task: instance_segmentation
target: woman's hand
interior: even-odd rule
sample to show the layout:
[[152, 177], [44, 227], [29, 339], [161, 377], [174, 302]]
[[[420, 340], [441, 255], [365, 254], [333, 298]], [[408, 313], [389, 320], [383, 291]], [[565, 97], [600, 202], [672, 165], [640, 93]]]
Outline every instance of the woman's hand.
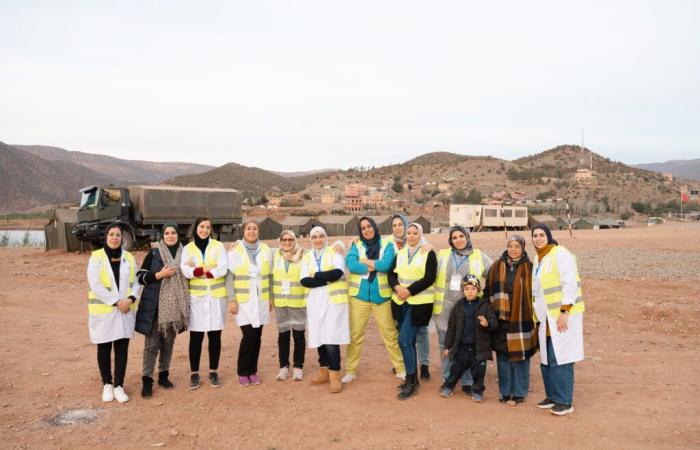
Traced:
[[375, 261], [364, 258], [363, 257], [360, 261], [360, 263], [364, 264], [368, 267], [369, 271], [376, 271], [375, 266]]
[[557, 331], [561, 333], [567, 332], [568, 328], [568, 313], [560, 313], [559, 317], [557, 319]]
[[156, 280], [160, 280], [164, 278], [169, 278], [176, 274], [176, 268], [174, 267], [169, 267], [167, 266], [162, 268], [159, 272], [157, 272], [155, 276]]
[[400, 285], [397, 285], [394, 289], [398, 296], [401, 300], [406, 300], [409, 296], [410, 298], [411, 294], [409, 290], [405, 287]]
[[186, 265], [192, 268], [195, 268], [196, 266], [194, 261], [191, 257], [187, 260]]
[[433, 245], [427, 242], [421, 246], [420, 252], [421, 254], [425, 254], [429, 252], [434, 249]]
[[449, 350], [448, 349], [444, 349], [442, 353], [442, 356], [443, 358], [447, 358], [449, 354]]
[[238, 303], [236, 302], [230, 302], [228, 306], [229, 313], [233, 315], [237, 315], [238, 311]]
[[228, 252], [229, 251], [234, 250], [240, 245], [239, 241], [234, 241], [236, 242], [228, 242], [224, 243], [225, 250]]
[[116, 303], [116, 307], [118, 308], [120, 312], [124, 313], [128, 313], [129, 309], [129, 307], [132, 303], [131, 300], [127, 299], [121, 299]]

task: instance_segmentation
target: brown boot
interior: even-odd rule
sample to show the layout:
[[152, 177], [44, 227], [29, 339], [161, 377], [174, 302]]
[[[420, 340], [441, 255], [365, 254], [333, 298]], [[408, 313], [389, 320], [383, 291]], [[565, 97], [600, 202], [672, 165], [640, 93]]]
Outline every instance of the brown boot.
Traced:
[[342, 391], [342, 387], [340, 371], [329, 371], [330, 385], [330, 393], [339, 393]]
[[327, 367], [321, 367], [318, 376], [317, 376], [311, 380], [311, 384], [314, 385], [318, 385], [323, 384], [329, 382], [329, 371]]

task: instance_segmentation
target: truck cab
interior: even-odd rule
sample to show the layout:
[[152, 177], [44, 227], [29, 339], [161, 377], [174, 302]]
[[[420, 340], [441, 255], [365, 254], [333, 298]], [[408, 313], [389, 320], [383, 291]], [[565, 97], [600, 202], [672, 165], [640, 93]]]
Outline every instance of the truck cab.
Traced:
[[[126, 224], [130, 223], [133, 218], [130, 217], [131, 205], [128, 188], [123, 187], [107, 186], [103, 187], [97, 186], [89, 186], [80, 190], [81, 196], [78, 214], [78, 223], [72, 232], [78, 239], [98, 245], [104, 241], [104, 233], [106, 226], [113, 222], [118, 222]], [[123, 235], [123, 246], [130, 249], [133, 245], [133, 236], [126, 226]]]

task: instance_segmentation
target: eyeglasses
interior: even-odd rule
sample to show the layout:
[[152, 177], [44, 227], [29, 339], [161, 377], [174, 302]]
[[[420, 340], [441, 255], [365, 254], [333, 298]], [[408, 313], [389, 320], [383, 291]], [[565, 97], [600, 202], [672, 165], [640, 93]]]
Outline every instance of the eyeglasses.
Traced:
[[291, 238], [284, 238], [279, 240], [282, 242], [292, 242], [295, 240]]

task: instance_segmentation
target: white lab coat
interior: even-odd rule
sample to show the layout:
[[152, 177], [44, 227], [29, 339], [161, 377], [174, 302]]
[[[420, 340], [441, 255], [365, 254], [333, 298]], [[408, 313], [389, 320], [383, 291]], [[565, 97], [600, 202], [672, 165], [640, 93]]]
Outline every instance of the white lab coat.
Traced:
[[[262, 285], [262, 267], [261, 263], [263, 248], [260, 248], [260, 252], [255, 256], [255, 261], [251, 261], [249, 267], [249, 275], [253, 277], [249, 282], [249, 300], [242, 303], [238, 303], [238, 312], [236, 315], [236, 321], [239, 326], [250, 325], [254, 328], [258, 328], [262, 325], [266, 325], [269, 321], [270, 317], [269, 302], [262, 299], [261, 291]], [[232, 249], [228, 253], [228, 264], [229, 270], [233, 273], [238, 266], [248, 261], [247, 251], [242, 255]], [[268, 248], [267, 257], [271, 272], [273, 259], [273, 250]], [[238, 245], [243, 246], [243, 242], [239, 240]], [[272, 290], [272, 284], [270, 279], [270, 294]]]
[[[322, 345], [342, 345], [350, 343], [348, 304], [337, 304], [331, 303], [328, 293], [328, 285], [310, 289], [307, 298], [307, 325], [308, 335], [307, 342], [309, 348], [316, 348]], [[305, 254], [302, 265], [300, 279], [311, 276], [316, 271], [313, 250]], [[345, 271], [345, 262], [342, 254], [334, 253], [332, 261], [335, 268]]]
[[[540, 356], [542, 364], [548, 365], [548, 360], [546, 340], [546, 322], [548, 323], [557, 364], [561, 365], [584, 360], [583, 331], [583, 313], [568, 316], [568, 328], [566, 332], [561, 333], [557, 330], [556, 319], [549, 315], [540, 279], [542, 274], [550, 270], [553, 259], [551, 253], [545, 256], [540, 264], [536, 255], [533, 263], [532, 278], [532, 284], [535, 314], [540, 323], [539, 330]], [[562, 248], [556, 255], [556, 261], [562, 283], [563, 295], [562, 305], [574, 304], [578, 290], [576, 277], [577, 271], [576, 258], [567, 250]]]
[[[128, 298], [130, 269], [128, 260], [122, 255], [122, 260], [120, 264], [119, 283], [119, 289], [117, 290], [113, 272], [108, 261], [100, 260], [91, 256], [88, 265], [87, 273], [90, 290], [96, 295], [99, 300], [108, 305], [115, 305], [119, 300]], [[90, 315], [88, 320], [90, 339], [93, 344], [107, 343], [120, 339], [133, 337], [135, 326], [135, 312], [130, 309], [127, 313], [123, 313], [115, 307], [113, 311], [103, 316], [96, 316]], [[107, 269], [111, 282], [111, 289], [107, 289], [100, 281], [100, 274], [103, 264], [107, 264]], [[136, 277], [131, 287], [133, 297], [138, 298], [141, 287]], [[134, 273], [139, 269], [135, 266]]]
[[[203, 332], [220, 330], [224, 329], [228, 303], [227, 297], [219, 298], [215, 298], [210, 295], [210, 291], [207, 289], [207, 293], [201, 296], [196, 296], [190, 295], [190, 308], [189, 331]], [[217, 259], [217, 266], [210, 271], [214, 278], [225, 277], [227, 272], [227, 262], [226, 251], [222, 243], [214, 244], [215, 245], [220, 245], [220, 249]], [[191, 254], [188, 246], [185, 246], [182, 252], [180, 268], [187, 280], [196, 278], [194, 274], [194, 267], [187, 265], [188, 261], [196, 261]], [[210, 242], [202, 259], [204, 261], [211, 251], [214, 251], [212, 243]], [[197, 248], [196, 250], [201, 256], [201, 251]]]

